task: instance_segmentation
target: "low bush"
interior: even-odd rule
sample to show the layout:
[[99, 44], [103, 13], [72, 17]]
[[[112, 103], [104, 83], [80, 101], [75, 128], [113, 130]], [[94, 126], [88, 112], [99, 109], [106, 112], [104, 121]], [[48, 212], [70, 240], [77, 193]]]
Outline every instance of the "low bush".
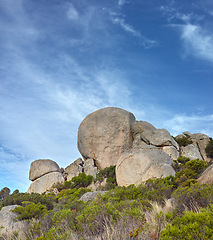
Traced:
[[178, 146], [183, 146], [184, 147], [192, 143], [192, 139], [191, 141], [190, 136], [186, 135], [187, 136], [179, 137], [174, 137], [175, 141], [180, 145]]
[[200, 209], [200, 211], [196, 213], [192, 211], [184, 212], [185, 213], [181, 216], [177, 217], [172, 221], [172, 224], [167, 225], [166, 229], [162, 231], [161, 232], [160, 240], [176, 240], [183, 239], [187, 240], [192, 239], [192, 240], [197, 239], [212, 239], [213, 233], [213, 205], [211, 205], [205, 209]]

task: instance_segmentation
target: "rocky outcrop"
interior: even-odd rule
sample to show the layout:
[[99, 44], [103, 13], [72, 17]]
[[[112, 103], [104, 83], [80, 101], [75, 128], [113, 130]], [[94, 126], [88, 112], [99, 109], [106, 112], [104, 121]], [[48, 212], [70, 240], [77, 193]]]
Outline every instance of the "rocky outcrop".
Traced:
[[32, 182], [33, 181], [42, 176], [49, 173], [54, 172], [60, 172], [60, 169], [57, 163], [49, 159], [40, 159], [32, 162], [30, 167], [29, 178]]
[[200, 133], [191, 134], [190, 132], [183, 132], [183, 134], [176, 136], [176, 139], [184, 137], [188, 137], [188, 139], [192, 142], [191, 144], [186, 146], [187, 147], [181, 147], [181, 156], [189, 157], [191, 159], [196, 159], [196, 158], [204, 160], [206, 162], [211, 162], [212, 160], [211, 158], [207, 157], [206, 152], [205, 150], [210, 140], [210, 139], [207, 135]]
[[116, 176], [117, 182], [119, 186], [127, 186], [132, 184], [138, 185], [144, 181], [151, 178], [159, 178], [164, 177], [175, 174], [175, 172], [171, 165], [173, 162], [169, 155], [159, 149], [141, 149], [136, 151], [131, 151], [123, 153], [119, 159], [116, 168]]
[[47, 159], [38, 159], [40, 160], [35, 160], [31, 165], [29, 177], [33, 181], [30, 186], [27, 192], [30, 193], [41, 193], [45, 192], [51, 188], [53, 184], [58, 183], [62, 183], [64, 182], [64, 178], [62, 173], [57, 163], [51, 160]]
[[204, 184], [212, 184], [213, 182], [213, 164], [209, 166], [202, 174], [197, 180], [199, 183]]
[[163, 129], [156, 129], [154, 126], [147, 122], [143, 121], [136, 121], [133, 126], [134, 138], [134, 139], [138, 139], [138, 135], [140, 136], [140, 140], [148, 145], [152, 145], [158, 147], [169, 146], [173, 146], [177, 149], [179, 149], [179, 147], [177, 143], [170, 134], [167, 130]]
[[132, 126], [135, 121], [135, 118], [133, 114], [129, 112], [122, 109], [111, 107], [101, 109], [88, 115], [82, 122], [79, 127], [78, 134], [78, 148], [83, 157], [85, 161], [88, 159], [94, 159], [99, 170], [108, 167], [112, 165], [116, 165], [118, 159], [122, 153], [130, 149], [132, 145], [133, 139]]
[[[15, 219], [18, 216], [10, 210], [16, 209], [14, 208], [19, 206], [17, 205], [12, 205], [4, 207], [0, 210], [0, 239], [26, 239], [25, 234], [25, 232], [28, 228], [28, 223], [25, 221], [19, 221]], [[15, 237], [14, 233], [19, 235], [17, 236], [19, 237], [13, 238]]]
[[83, 164], [84, 164], [82, 159], [80, 158], [79, 158], [76, 160], [68, 166], [65, 169], [66, 174], [67, 172], [67, 181], [69, 181], [74, 177], [80, 175], [78, 174], [83, 172]]

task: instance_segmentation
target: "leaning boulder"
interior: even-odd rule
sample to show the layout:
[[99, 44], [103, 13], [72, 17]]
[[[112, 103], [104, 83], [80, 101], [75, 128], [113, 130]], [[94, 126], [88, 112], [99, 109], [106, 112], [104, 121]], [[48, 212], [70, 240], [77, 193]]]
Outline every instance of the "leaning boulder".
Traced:
[[67, 181], [69, 181], [74, 177], [80, 175], [78, 174], [83, 172], [83, 160], [80, 158], [79, 158], [76, 160], [68, 166], [65, 169], [65, 173], [67, 173]]
[[199, 183], [204, 184], [212, 184], [213, 182], [213, 164], [211, 164], [202, 174], [197, 180]]
[[139, 149], [141, 150], [130, 151], [122, 154], [118, 161], [116, 168], [116, 179], [119, 186], [127, 186], [131, 184], [138, 185], [147, 180], [153, 178], [162, 178], [171, 175], [175, 175], [175, 171], [172, 167], [173, 162], [169, 155], [159, 149]]
[[166, 146], [162, 147], [162, 150], [168, 154], [171, 158], [173, 160], [177, 160], [178, 156], [179, 158], [179, 153], [177, 149], [173, 146]]
[[40, 193], [40, 194], [45, 192], [51, 188], [53, 184], [60, 183], [64, 183], [64, 178], [62, 173], [60, 172], [52, 172], [47, 174], [46, 174], [39, 178], [38, 178], [32, 182], [27, 192], [30, 193]]
[[[6, 206], [1, 209], [0, 212], [0, 239], [21, 239], [26, 239], [25, 233], [28, 228], [28, 223], [29, 222], [16, 220], [17, 214], [12, 212], [18, 205], [9, 205], [11, 206]], [[13, 234], [17, 234], [18, 232], [18, 236], [15, 238], [14, 237], [16, 236]]]
[[132, 126], [135, 121], [135, 118], [133, 114], [120, 108], [108, 107], [94, 112], [87, 116], [82, 122], [79, 127], [78, 134], [78, 148], [84, 160], [89, 159], [95, 159], [96, 163], [99, 170], [103, 169], [112, 165], [116, 165], [118, 159], [122, 153], [130, 149], [132, 145], [133, 139]]
[[48, 173], [55, 172], [60, 172], [60, 169], [57, 163], [56, 162], [49, 159], [40, 159], [32, 162], [30, 167], [29, 178], [32, 182], [33, 181], [42, 176]]

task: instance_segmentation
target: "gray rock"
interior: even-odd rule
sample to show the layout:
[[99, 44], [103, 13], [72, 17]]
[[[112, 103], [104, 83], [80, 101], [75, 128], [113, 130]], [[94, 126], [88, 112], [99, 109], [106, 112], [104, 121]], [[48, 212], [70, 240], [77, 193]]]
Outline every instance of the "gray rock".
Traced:
[[[168, 146], [173, 146], [177, 149], [179, 149], [179, 146], [167, 130], [163, 129], [157, 129], [151, 124], [147, 122], [143, 121], [136, 121], [133, 126], [134, 146], [137, 145], [139, 145], [139, 139], [144, 143], [148, 144], [146, 145], [151, 145], [159, 147]], [[142, 147], [144, 146], [142, 145], [141, 145]]]
[[174, 175], [176, 173], [172, 167], [173, 162], [169, 155], [159, 149], [141, 149], [139, 150], [131, 151], [123, 153], [119, 159], [118, 163], [116, 167], [116, 179], [119, 186], [127, 186], [131, 184], [138, 185], [147, 180], [153, 178], [158, 178], [165, 177], [170, 175]]
[[64, 183], [64, 178], [62, 173], [60, 172], [52, 172], [47, 174], [46, 174], [39, 178], [38, 178], [32, 182], [27, 192], [30, 193], [40, 193], [40, 194], [45, 192], [51, 188], [53, 184], [58, 183]]
[[78, 148], [84, 159], [95, 159], [96, 163], [99, 170], [103, 169], [112, 165], [116, 165], [118, 159], [122, 153], [131, 148], [133, 140], [132, 126], [135, 121], [135, 118], [133, 114], [120, 108], [109, 107], [107, 108], [101, 109], [88, 115], [82, 122], [79, 127], [78, 134]]
[[212, 184], [213, 182], [213, 164], [211, 164], [202, 174], [197, 180], [199, 183], [204, 184]]
[[207, 157], [205, 150], [205, 149], [207, 146], [210, 140], [210, 139], [207, 135], [200, 133], [196, 133], [198, 134], [192, 134], [190, 137], [193, 142], [193, 144], [197, 146], [198, 149], [203, 160], [207, 162], [211, 162], [212, 160], [211, 158]]
[[162, 150], [170, 156], [172, 160], [177, 160], [178, 156], [179, 158], [179, 153], [177, 149], [173, 146], [165, 146], [161, 148], [163, 149]]
[[191, 159], [189, 160], [198, 159], [202, 160], [202, 158], [198, 149], [194, 144], [190, 144], [184, 147], [181, 147], [181, 156], [187, 157]]
[[36, 160], [31, 163], [29, 175], [29, 179], [33, 181], [42, 176], [48, 173], [55, 172], [60, 172], [60, 169], [57, 163], [49, 159], [38, 159], [40, 160]]
[[85, 202], [93, 200], [99, 195], [102, 195], [106, 193], [106, 191], [95, 191], [93, 192], [88, 192], [83, 195], [82, 196], [80, 199], [81, 201], [85, 201]]
[[95, 163], [93, 159], [87, 159], [84, 163], [84, 173], [87, 175], [92, 175], [94, 179], [95, 179], [98, 172], [98, 169], [95, 165]]
[[80, 175], [78, 174], [83, 172], [83, 160], [80, 158], [79, 158], [76, 160], [68, 166], [65, 169], [66, 174], [67, 172], [67, 181], [69, 181], [74, 177]]
[[18, 233], [18, 238], [15, 239], [26, 239], [25, 234], [25, 233], [28, 228], [28, 222], [24, 221], [20, 221], [15, 219], [17, 216], [18, 215], [14, 213], [10, 210], [12, 210], [16, 207], [18, 207], [18, 205], [12, 205], [4, 207], [3, 207], [0, 212], [0, 238], [5, 239], [13, 239], [12, 237], [14, 233]]

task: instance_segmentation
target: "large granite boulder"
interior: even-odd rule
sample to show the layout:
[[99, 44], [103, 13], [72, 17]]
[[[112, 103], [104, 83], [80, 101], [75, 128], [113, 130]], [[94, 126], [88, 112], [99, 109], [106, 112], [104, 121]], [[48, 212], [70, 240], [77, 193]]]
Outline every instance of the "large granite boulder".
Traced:
[[127, 186], [131, 184], [138, 185], [147, 180], [151, 178], [160, 178], [165, 177], [171, 175], [175, 175], [175, 171], [172, 167], [173, 162], [169, 155], [160, 149], [149, 148], [145, 149], [140, 149], [123, 153], [119, 159], [116, 168], [116, 176], [117, 182], [119, 186]]
[[30, 193], [40, 193], [40, 194], [45, 192], [51, 188], [53, 184], [58, 183], [64, 183], [64, 178], [62, 173], [60, 172], [53, 172], [46, 174], [37, 179], [32, 182], [27, 192]]
[[69, 181], [74, 177], [80, 175], [78, 174], [83, 172], [83, 164], [84, 164], [82, 159], [80, 158], [79, 158], [76, 160], [68, 166], [65, 169], [66, 174], [67, 172], [67, 181]]
[[211, 164], [202, 174], [197, 180], [199, 183], [204, 184], [212, 184], [213, 182], [213, 164]]
[[[10, 210], [14, 210], [18, 205], [9, 205], [11, 206], [6, 206], [1, 209], [0, 212], [0, 239], [26, 239], [25, 233], [28, 228], [28, 222], [24, 221], [21, 221], [14, 219], [18, 216]], [[16, 238], [14, 234], [14, 233], [17, 234], [18, 232], [18, 236]]]
[[183, 156], [189, 158], [191, 159], [189, 160], [198, 159], [202, 160], [202, 157], [200, 153], [198, 148], [193, 144], [190, 144], [184, 147], [181, 147], [181, 156]]
[[82, 122], [79, 127], [78, 134], [78, 148], [84, 159], [94, 159], [99, 170], [117, 164], [117, 161], [121, 154], [131, 148], [133, 140], [132, 126], [135, 121], [135, 118], [133, 114], [120, 108], [108, 107], [94, 112], [87, 116]]
[[40, 159], [32, 162], [30, 167], [29, 178], [32, 182], [33, 181], [42, 176], [48, 173], [55, 172], [60, 172], [60, 169], [57, 163], [49, 159]]

